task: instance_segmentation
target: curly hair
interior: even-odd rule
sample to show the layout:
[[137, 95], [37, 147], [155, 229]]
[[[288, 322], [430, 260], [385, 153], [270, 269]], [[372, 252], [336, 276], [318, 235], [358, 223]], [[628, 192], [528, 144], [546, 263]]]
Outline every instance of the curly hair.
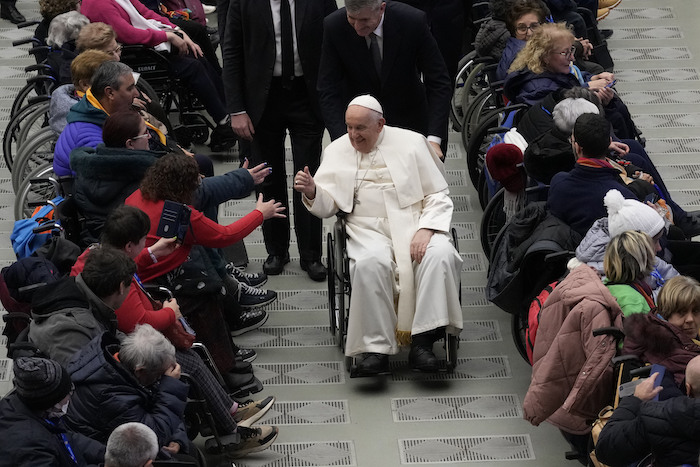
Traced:
[[507, 14], [506, 26], [512, 36], [516, 37], [516, 27], [518, 19], [527, 14], [532, 13], [537, 15], [540, 23], [544, 23], [545, 20], [548, 13], [547, 8], [540, 0], [517, 0], [511, 7]]
[[39, 10], [42, 17], [47, 20], [51, 20], [60, 14], [75, 10], [79, 0], [39, 0]]
[[574, 35], [565, 23], [548, 23], [543, 25], [534, 32], [531, 38], [527, 41], [525, 46], [517, 56], [511, 65], [508, 71], [508, 73], [526, 68], [536, 74], [540, 74], [544, 72], [547, 66], [546, 61], [548, 55], [555, 51], [557, 43], [560, 39], [569, 39], [573, 45], [575, 39]]
[[200, 182], [199, 168], [194, 158], [184, 155], [171, 153], [162, 157], [152, 166], [148, 169], [140, 186], [143, 198], [152, 201], [169, 200], [185, 204], [191, 204], [193, 195]]

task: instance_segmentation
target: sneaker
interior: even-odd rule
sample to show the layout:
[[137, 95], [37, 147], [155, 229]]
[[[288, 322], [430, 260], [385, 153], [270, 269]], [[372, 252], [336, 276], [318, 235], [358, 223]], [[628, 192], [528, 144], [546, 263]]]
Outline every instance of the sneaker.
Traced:
[[240, 403], [233, 417], [238, 426], [249, 427], [265, 415], [273, 405], [276, 399], [272, 395], [264, 399], [256, 401], [250, 400]]
[[597, 11], [597, 15], [596, 19], [599, 21], [605, 18], [609, 15], [610, 11], [610, 9], [608, 8], [599, 8]]
[[252, 349], [239, 348], [239, 349], [235, 351], [235, 358], [236, 360], [250, 363], [256, 359], [257, 355], [256, 351]]
[[232, 263], [228, 263], [226, 266], [226, 270], [228, 274], [236, 279], [240, 283], [244, 283], [252, 287], [259, 287], [263, 285], [267, 282], [268, 278], [266, 274], [262, 272], [260, 273], [246, 273], [241, 269], [237, 267]]
[[244, 282], [239, 282], [238, 299], [239, 305], [244, 308], [261, 307], [273, 302], [277, 297], [277, 293], [274, 291], [252, 287]]
[[203, 10], [205, 14], [210, 14], [216, 11], [216, 6], [212, 5], [204, 4], [202, 4]]
[[244, 333], [258, 328], [264, 324], [268, 318], [268, 314], [263, 310], [258, 308], [247, 311], [243, 311], [235, 321], [236, 322], [235, 327], [232, 327], [230, 334], [235, 337], [244, 334]]
[[598, 0], [598, 9], [606, 8], [611, 9], [615, 8], [616, 7], [620, 4], [622, 0]]
[[237, 458], [243, 457], [251, 453], [258, 452], [267, 449], [277, 438], [279, 430], [276, 426], [262, 425], [250, 428], [242, 426], [239, 426], [237, 431], [240, 435], [241, 439], [240, 443], [228, 452], [232, 457]]

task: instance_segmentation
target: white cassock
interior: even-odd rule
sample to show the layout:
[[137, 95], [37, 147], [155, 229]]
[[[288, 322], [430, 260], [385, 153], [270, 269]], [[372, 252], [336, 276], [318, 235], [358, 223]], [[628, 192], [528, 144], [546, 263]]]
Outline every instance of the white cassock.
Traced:
[[[462, 328], [462, 317], [458, 291], [462, 260], [452, 244], [449, 232], [453, 209], [441, 163], [424, 136], [412, 131], [385, 126], [372, 153], [362, 154], [353, 148], [347, 134], [333, 142], [325, 149], [320, 167], [315, 175], [316, 195], [314, 200], [302, 199], [310, 212], [322, 218], [334, 216], [338, 211], [347, 212], [348, 251], [352, 288], [346, 349], [346, 354], [350, 356], [365, 352], [373, 352], [391, 355], [410, 342], [410, 336], [443, 327], [450, 333], [458, 335]], [[410, 242], [419, 228], [435, 230], [421, 264], [410, 260]]]

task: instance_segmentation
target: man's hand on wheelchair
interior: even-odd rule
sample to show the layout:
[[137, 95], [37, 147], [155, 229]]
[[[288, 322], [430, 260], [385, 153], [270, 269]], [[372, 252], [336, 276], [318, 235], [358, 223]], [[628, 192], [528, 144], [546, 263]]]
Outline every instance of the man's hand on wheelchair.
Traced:
[[260, 164], [256, 166], [251, 169], [248, 169], [249, 165], [249, 161], [246, 157], [241, 168], [247, 169], [252, 177], [254, 182], [254, 185], [258, 185], [264, 181], [265, 177], [271, 173], [272, 169], [268, 167], [266, 162]]
[[308, 166], [305, 166], [303, 171], [298, 171], [294, 178], [294, 189], [299, 192], [303, 194], [310, 200], [312, 200], [315, 198], [316, 190], [316, 186], [313, 178], [310, 173]]
[[415, 233], [410, 245], [410, 252], [412, 260], [420, 263], [424, 256], [431, 238], [435, 232], [429, 229], [422, 228]]

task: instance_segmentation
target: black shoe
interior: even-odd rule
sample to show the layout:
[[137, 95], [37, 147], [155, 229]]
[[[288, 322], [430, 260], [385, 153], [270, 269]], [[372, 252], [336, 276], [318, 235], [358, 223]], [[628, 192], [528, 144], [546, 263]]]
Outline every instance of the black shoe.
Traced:
[[375, 376], [390, 373], [389, 366], [389, 360], [388, 355], [376, 353], [364, 353], [362, 359], [356, 366], [354, 370], [354, 376]]
[[243, 308], [261, 307], [269, 304], [276, 300], [278, 294], [274, 291], [252, 287], [243, 282], [239, 282], [238, 287], [238, 299], [239, 305]]
[[431, 349], [414, 343], [411, 347], [408, 358], [410, 367], [417, 371], [429, 373], [436, 373], [439, 369], [439, 362]]
[[258, 328], [266, 322], [268, 318], [268, 314], [262, 309], [251, 309], [253, 310], [243, 311], [235, 321], [235, 325], [231, 329], [230, 334], [235, 337], [244, 334], [244, 333]]
[[613, 30], [611, 29], [602, 29], [599, 31], [602, 37], [606, 40], [610, 38], [613, 34]]
[[255, 350], [249, 349], [239, 349], [234, 343], [234, 348], [235, 358], [234, 365], [229, 372], [242, 374], [247, 373], [252, 373], [253, 371], [251, 363], [243, 359], [240, 359], [238, 355], [239, 351], [247, 353], [248, 352], [253, 352], [256, 358]]
[[16, 6], [12, 3], [5, 3], [3, 2], [0, 6], [0, 18], [10, 20], [13, 24], [17, 24], [25, 22], [26, 18], [17, 10]]
[[263, 386], [261, 382], [257, 378], [253, 377], [253, 379], [250, 383], [243, 386], [232, 392], [231, 397], [236, 399], [243, 398], [247, 396], [252, 393], [257, 393], [263, 390]]
[[700, 211], [693, 211], [691, 212], [686, 212], [685, 216], [678, 218], [674, 218], [674, 224], [683, 231], [683, 232], [688, 239], [700, 235]]
[[269, 255], [263, 265], [263, 271], [268, 275], [277, 275], [281, 274], [284, 268], [284, 265], [290, 262], [289, 254], [283, 256], [275, 255]]
[[233, 393], [238, 392], [242, 388], [247, 387], [254, 383], [255, 383], [255, 376], [251, 373], [243, 373], [227, 372], [222, 374], [223, 379], [226, 384], [228, 390]]
[[[248, 364], [249, 370], [247, 371], [252, 371], [250, 363], [256, 359], [257, 355], [256, 351], [252, 349], [239, 348], [235, 353], [235, 357], [237, 362], [246, 363]], [[236, 372], [236, 369], [231, 370]]]
[[327, 277], [327, 273], [326, 269], [323, 265], [320, 260], [309, 261], [305, 260], [301, 260], [300, 263], [302, 270], [306, 271], [311, 279], [318, 282], [324, 281]]
[[237, 138], [229, 122], [217, 125], [217, 127], [212, 131], [209, 145], [212, 152], [224, 152], [233, 149], [237, 141]]

